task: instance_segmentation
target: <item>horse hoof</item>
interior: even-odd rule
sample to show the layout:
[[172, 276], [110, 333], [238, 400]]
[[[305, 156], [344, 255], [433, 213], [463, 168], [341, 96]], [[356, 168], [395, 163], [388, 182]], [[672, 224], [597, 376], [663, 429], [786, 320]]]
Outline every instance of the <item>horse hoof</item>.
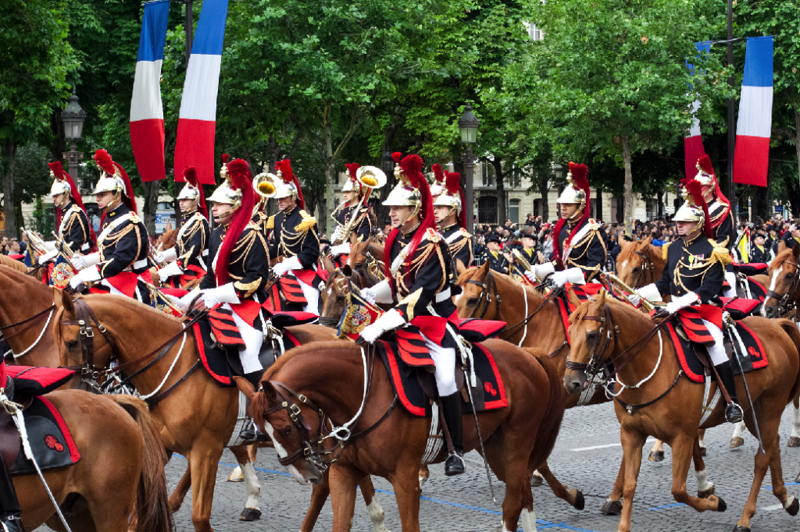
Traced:
[[241, 514], [239, 518], [240, 521], [251, 521], [258, 520], [261, 516], [261, 511], [257, 509], [249, 508], [245, 508]]
[[788, 447], [800, 447], [800, 437], [795, 436], [791, 436], [788, 441], [787, 444]]
[[799, 510], [800, 510], [800, 503], [796, 497], [793, 497], [793, 501], [792, 502], [786, 510], [791, 516], [795, 516], [797, 515]]
[[733, 530], [733, 532], [751, 532], [751, 530], [749, 527], [745, 527], [737, 525], [736, 525]]
[[739, 437], [734, 437], [730, 439], [729, 447], [730, 449], [734, 449], [740, 447], [744, 445], [744, 441], [743, 438]]
[[613, 516], [620, 515], [622, 510], [622, 505], [621, 501], [606, 501], [606, 502], [601, 509], [601, 514], [606, 515]]
[[717, 497], [718, 501], [718, 505], [716, 511], [719, 512], [725, 512], [727, 509], [727, 505], [724, 500], [720, 497]]
[[[576, 494], [575, 504], [574, 502], [573, 506], [575, 509], [580, 511], [584, 510], [585, 504], [585, 499], [583, 493], [579, 490], [577, 490], [577, 496]], [[797, 499], [795, 499], [795, 504], [797, 503]]]
[[707, 448], [705, 447], [700, 447], [700, 453], [702, 457], [705, 457], [707, 454]]
[[651, 451], [648, 457], [648, 460], [651, 461], [656, 462], [660, 462], [664, 460], [664, 451]]
[[543, 477], [539, 476], [540, 475], [532, 474], [530, 480], [530, 485], [533, 487], [538, 487], [542, 485], [543, 483]]
[[711, 488], [705, 491], [698, 491], [698, 498], [704, 499], [709, 497], [715, 493], [715, 486], [712, 486]]
[[799, 473], [795, 480], [795, 482], [800, 483], [800, 473]]

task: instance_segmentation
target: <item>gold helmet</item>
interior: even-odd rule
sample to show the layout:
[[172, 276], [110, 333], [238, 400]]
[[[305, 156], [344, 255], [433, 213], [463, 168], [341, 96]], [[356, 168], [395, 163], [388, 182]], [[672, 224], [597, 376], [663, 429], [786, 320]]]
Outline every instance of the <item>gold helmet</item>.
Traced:
[[181, 200], [192, 200], [197, 201], [200, 197], [200, 190], [196, 175], [196, 169], [187, 165], [183, 172], [183, 176], [186, 183], [178, 195], [176, 199]]
[[709, 187], [711, 186], [716, 187], [716, 180], [712, 164], [708, 155], [704, 154], [698, 158], [696, 166], [698, 172], [694, 179], [700, 183], [704, 187]]
[[589, 187], [587, 176], [588, 172], [586, 165], [570, 162], [567, 177], [568, 183], [559, 197], [556, 203], [579, 204], [578, 213], [584, 208], [587, 202]]
[[445, 182], [446, 178], [444, 173], [440, 164], [436, 163], [431, 166], [431, 170], [433, 171], [434, 175], [434, 179], [430, 186], [431, 194], [434, 199], [445, 191]]
[[68, 199], [72, 193], [72, 189], [70, 184], [65, 177], [65, 173], [60, 162], [57, 161], [52, 163], [48, 163], [50, 170], [50, 177], [54, 179], [50, 192], [51, 197], [62, 194]]
[[345, 166], [348, 171], [348, 178], [342, 188], [342, 192], [356, 192], [356, 199], [361, 198], [363, 191], [361, 184], [357, 178], [357, 172], [360, 167], [359, 163], [353, 163], [347, 164], [346, 162]]
[[442, 193], [435, 198], [433, 202], [434, 207], [439, 206], [444, 206], [451, 207], [454, 211], [461, 227], [465, 227], [464, 204], [464, 195], [460, 185], [460, 174], [455, 172], [447, 172], [445, 181]]
[[[422, 197], [418, 180], [421, 175], [421, 158], [415, 156], [419, 161], [419, 165], [411, 164], [411, 156], [406, 157], [403, 162], [409, 161], [409, 164], [400, 165], [400, 160], [403, 154], [396, 152], [391, 155], [395, 161], [394, 174], [398, 181], [397, 185], [394, 188], [383, 203], [384, 206], [394, 207], [401, 206], [410, 206], [414, 208], [409, 218], [412, 218], [419, 213], [422, 206]], [[425, 181], [423, 175], [421, 180]]]
[[120, 172], [119, 167], [115, 165], [107, 151], [101, 149], [96, 151], [94, 158], [98, 169], [102, 171], [101, 176], [96, 185], [94, 190], [94, 194], [98, 194], [104, 192], [123, 193], [127, 193], [125, 185]]
[[233, 205], [234, 210], [238, 209], [241, 205], [242, 195], [241, 187], [235, 187], [231, 182], [227, 166], [229, 154], [222, 154], [223, 163], [220, 171], [220, 175], [224, 180], [209, 198], [209, 202], [220, 203]]
[[304, 201], [301, 189], [297, 178], [294, 173], [289, 159], [276, 162], [277, 172], [277, 177], [282, 178], [277, 180], [275, 198], [280, 199], [290, 197], [296, 200], [299, 207], [304, 210]]
[[707, 233], [711, 228], [708, 222], [708, 208], [703, 196], [703, 187], [702, 183], [694, 179], [684, 179], [680, 182], [683, 186], [682, 195], [684, 199], [684, 203], [675, 214], [672, 219], [675, 222], [697, 222], [688, 233], [690, 234], [699, 229], [705, 229]]

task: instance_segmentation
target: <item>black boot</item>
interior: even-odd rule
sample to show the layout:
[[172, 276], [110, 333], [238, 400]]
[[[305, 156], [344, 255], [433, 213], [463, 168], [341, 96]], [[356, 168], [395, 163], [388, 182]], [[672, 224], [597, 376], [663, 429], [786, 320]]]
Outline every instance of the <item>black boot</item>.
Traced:
[[461, 474], [465, 472], [465, 464], [463, 458], [463, 444], [462, 411], [461, 397], [458, 392], [449, 396], [441, 397], [442, 411], [443, 416], [454, 447], [454, 452], [448, 455], [445, 464], [445, 475], [450, 476]]
[[[255, 423], [251, 419], [251, 423], [245, 429], [240, 432], [240, 437], [247, 443], [253, 443], [270, 441], [269, 440], [268, 436], [261, 432], [257, 427]], [[257, 391], [260, 386], [260, 379], [264, 371], [260, 370], [243, 375], [253, 386]]]
[[12, 480], [2, 456], [0, 456], [0, 532], [25, 532], [21, 519], [21, 512]]
[[722, 381], [722, 383], [730, 396], [731, 402], [726, 405], [725, 414], [726, 420], [731, 423], [738, 423], [742, 421], [743, 417], [743, 410], [737, 402], [736, 388], [734, 376], [730, 360], [715, 367]]

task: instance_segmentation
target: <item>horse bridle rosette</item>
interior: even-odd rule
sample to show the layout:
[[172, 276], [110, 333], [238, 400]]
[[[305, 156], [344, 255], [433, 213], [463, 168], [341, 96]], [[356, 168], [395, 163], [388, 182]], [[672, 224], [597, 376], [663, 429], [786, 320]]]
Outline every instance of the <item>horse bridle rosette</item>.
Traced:
[[596, 344], [597, 342], [592, 339], [593, 347], [588, 363], [576, 362], [570, 359], [571, 353], [566, 362], [567, 369], [586, 373], [587, 377], [595, 378], [606, 372], [611, 362], [603, 363], [603, 355], [608, 349], [616, 334], [619, 334], [619, 328], [614, 322], [612, 311], [609, 306], [604, 306], [603, 316], [584, 315], [581, 319], [585, 321], [596, 321], [600, 323], [600, 328], [596, 331], [587, 332], [587, 344], [589, 340], [588, 336], [593, 333], [597, 334], [601, 341], [599, 351]]

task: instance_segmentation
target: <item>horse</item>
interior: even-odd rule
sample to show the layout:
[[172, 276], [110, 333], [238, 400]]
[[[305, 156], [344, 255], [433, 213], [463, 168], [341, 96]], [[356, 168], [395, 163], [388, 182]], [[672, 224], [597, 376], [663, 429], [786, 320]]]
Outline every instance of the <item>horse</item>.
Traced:
[[[335, 461], [329, 472], [334, 518], [334, 532], [350, 530], [356, 496], [356, 486], [366, 475], [377, 475], [388, 479], [394, 485], [403, 531], [418, 532], [420, 489], [417, 473], [425, 451], [430, 421], [410, 414], [402, 408], [395, 408], [397, 400], [388, 372], [377, 358], [376, 348], [341, 342], [316, 342], [286, 352], [262, 377], [260, 391], [255, 392], [249, 383], [241, 379], [236, 381], [251, 399], [252, 412], [259, 427], [270, 434], [282, 463], [301, 484], [311, 485], [322, 481], [324, 471]], [[509, 399], [509, 407], [478, 414], [488, 464], [506, 487], [503, 509], [504, 530], [515, 530], [521, 515], [524, 531], [535, 530], [532, 494], [528, 479], [533, 469], [543, 464], [553, 448], [563, 414], [563, 394], [559, 388], [558, 377], [553, 370], [518, 347], [499, 340], [489, 340], [483, 343], [494, 355]], [[472, 415], [466, 414], [464, 425], [464, 451], [480, 446]], [[339, 427], [330, 434], [343, 436], [343, 440], [326, 439], [331, 448], [322, 448], [317, 444], [326, 432], [326, 419]], [[446, 453], [442, 450], [435, 461], [443, 461]], [[349, 419], [346, 431], [338, 425]]]
[[640, 288], [655, 282], [661, 278], [666, 264], [666, 258], [663, 253], [663, 248], [652, 245], [652, 237], [636, 242], [626, 242], [620, 239], [621, 250], [617, 257], [616, 263], [617, 267], [617, 275], [624, 283], [633, 288]]
[[[164, 532], [175, 530], [167, 501], [167, 491], [164, 467], [167, 461], [166, 453], [160, 443], [157, 429], [143, 402], [130, 396], [100, 396], [77, 390], [58, 390], [44, 396], [56, 406], [70, 431], [82, 458], [74, 465], [42, 471], [57, 504], [62, 505], [71, 493], [78, 494], [88, 504], [88, 515], [82, 511], [66, 519], [72, 530], [107, 532]], [[62, 525], [44, 487], [36, 474], [12, 476], [22, 512], [23, 523], [28, 531], [45, 524], [56, 530], [62, 530]], [[74, 508], [81, 508], [80, 501]]]
[[[623, 461], [612, 496], [613, 500], [623, 499], [619, 532], [628, 532], [631, 527], [631, 514], [643, 446], [648, 436], [652, 435], [668, 443], [673, 449], [673, 472], [672, 495], [678, 503], [684, 503], [699, 511], [724, 511], [727, 506], [721, 498], [710, 493], [706, 471], [697, 472], [700, 497], [690, 496], [686, 490], [686, 477], [703, 411], [704, 386], [681, 378], [682, 370], [671, 342], [663, 342], [663, 332], [654, 326], [650, 318], [629, 306], [607, 298], [604, 290], [598, 297], [583, 304], [571, 315], [569, 367], [562, 383], [569, 394], [580, 394], [588, 375], [600, 375], [609, 362], [616, 368], [615, 411], [621, 426]], [[747, 383], [754, 402], [765, 452], [756, 454], [752, 490], [735, 529], [739, 532], [749, 531], [750, 520], [756, 511], [756, 501], [768, 467], [771, 472], [772, 491], [790, 515], [796, 515], [800, 506], [797, 499], [787, 493], [782, 476], [778, 432], [782, 412], [786, 405], [800, 394], [800, 333], [791, 321], [749, 317], [742, 321], [760, 337], [769, 361], [768, 367], [747, 374]], [[701, 428], [707, 428], [724, 422], [724, 401], [720, 401]], [[744, 404], [746, 425], [753, 432], [753, 413], [750, 405]], [[737, 377], [739, 397], [746, 397], [741, 377]]]
[[374, 261], [382, 262], [384, 258], [384, 246], [376, 243], [371, 238], [364, 241], [358, 241], [355, 235], [351, 235], [351, 249], [348, 260], [348, 264], [352, 271], [357, 271], [362, 270], [362, 273], [370, 275], [376, 279], [367, 281], [372, 283], [369, 286], [373, 285], [380, 280], [381, 268], [370, 268]]

